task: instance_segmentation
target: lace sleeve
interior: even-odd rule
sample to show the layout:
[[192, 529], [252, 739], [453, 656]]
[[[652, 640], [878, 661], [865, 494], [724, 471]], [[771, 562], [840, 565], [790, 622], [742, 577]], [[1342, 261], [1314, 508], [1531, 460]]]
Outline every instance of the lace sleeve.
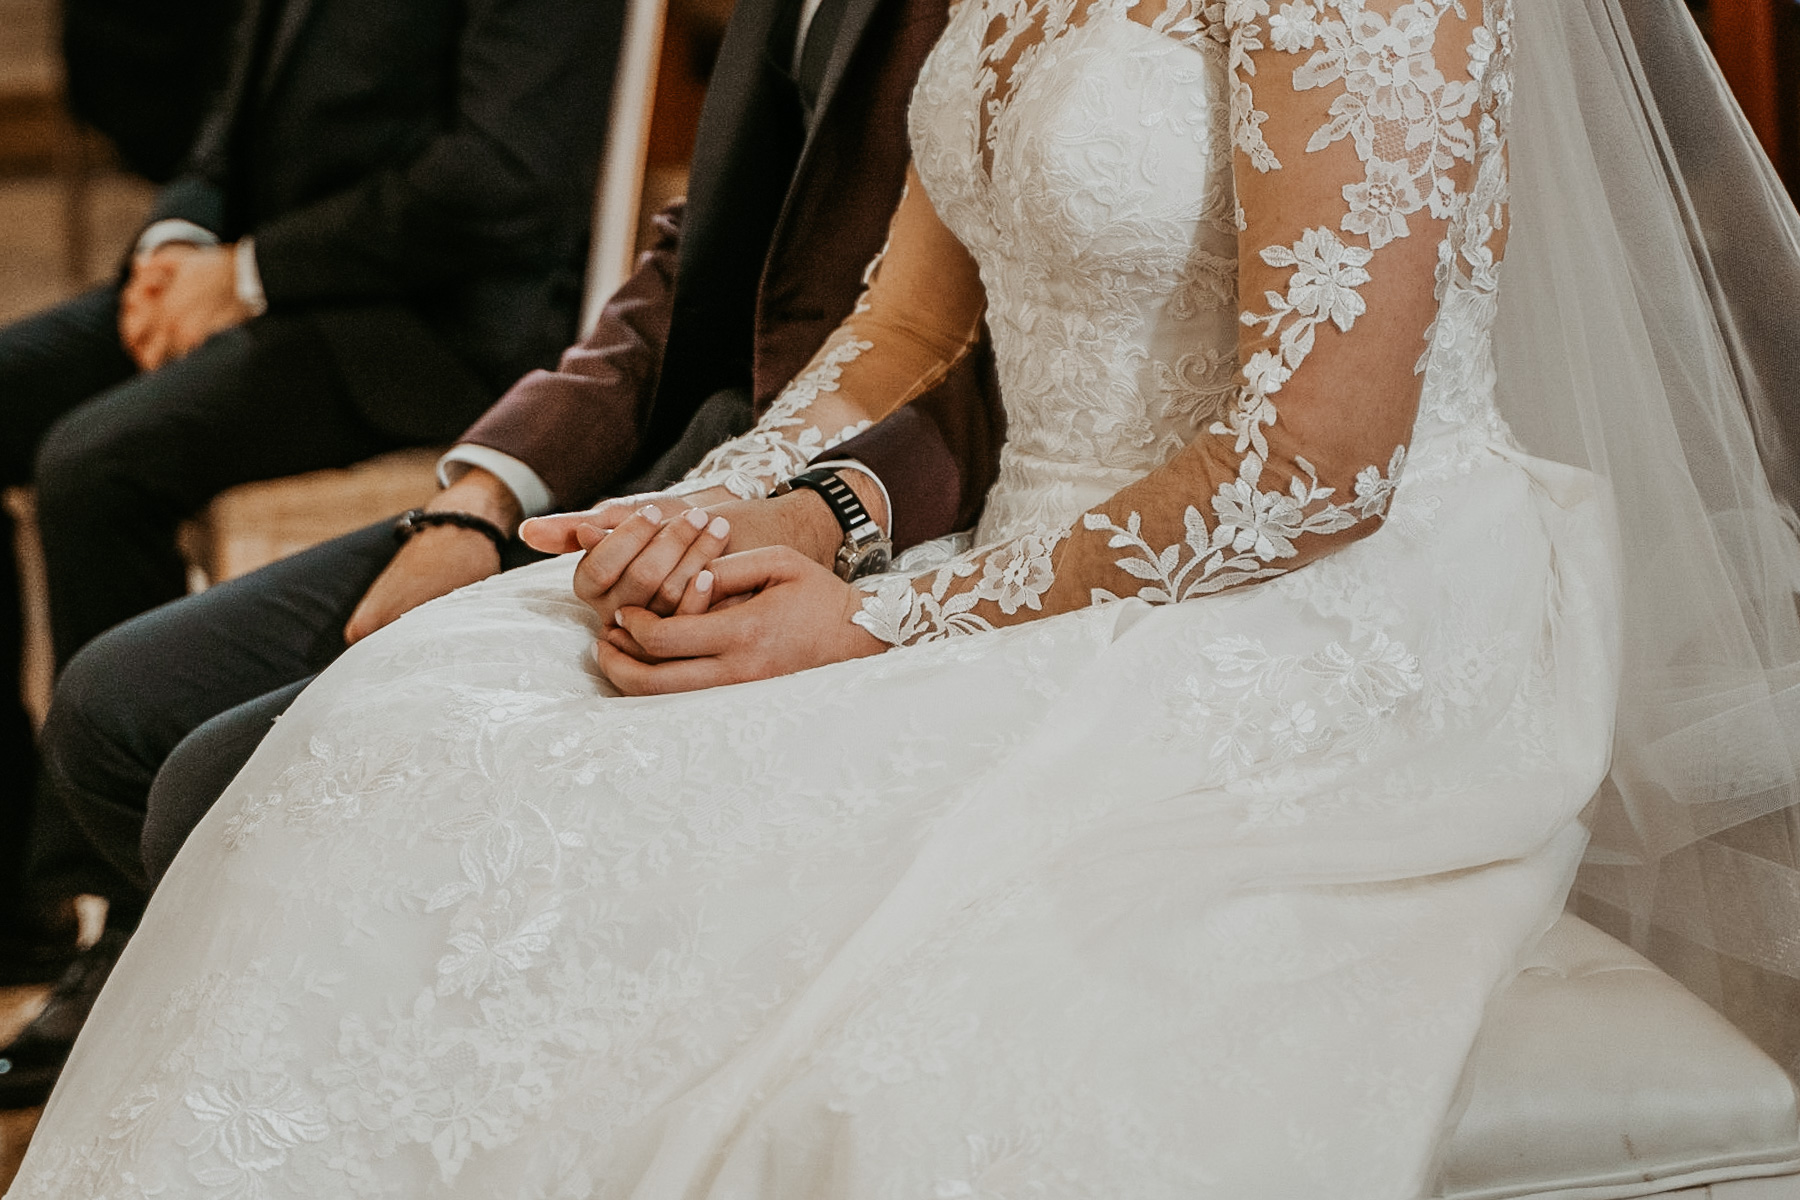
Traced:
[[749, 432], [712, 450], [675, 491], [695, 491], [722, 485], [746, 500], [766, 496], [777, 482], [805, 470], [810, 461], [937, 385], [977, 342], [985, 304], [976, 265], [961, 244], [941, 223], [910, 168], [905, 189], [890, 226], [888, 242], [867, 268], [864, 291], [853, 310]]
[[1158, 18], [1152, 28], [1226, 46], [1239, 231], [1240, 379], [1227, 415], [1162, 466], [1064, 528], [981, 547], [926, 575], [875, 579], [856, 621], [885, 642], [901, 644], [984, 630], [1123, 597], [1170, 604], [1280, 575], [1373, 532], [1385, 515], [1418, 408], [1427, 340], [1452, 278], [1490, 301], [1505, 208], [1501, 119], [1508, 84], [1502, 0], [1196, 0], [1182, 19]]

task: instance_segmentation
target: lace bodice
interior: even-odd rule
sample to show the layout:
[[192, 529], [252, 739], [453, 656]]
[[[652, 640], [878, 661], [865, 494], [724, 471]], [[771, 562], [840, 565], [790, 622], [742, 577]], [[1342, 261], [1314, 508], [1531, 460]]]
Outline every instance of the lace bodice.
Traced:
[[910, 112], [916, 172], [861, 304], [756, 430], [703, 462], [694, 486], [726, 481], [748, 496], [927, 388], [972, 344], [985, 309], [1010, 424], [999, 477], [971, 549], [919, 575], [872, 579], [859, 623], [894, 644], [980, 630], [1121, 597], [1174, 603], [1282, 574], [1373, 531], [1383, 519], [1415, 433], [1493, 418], [1488, 334], [1503, 243], [1510, 0], [1146, 0], [963, 0], [923, 72]]
[[[1236, 378], [1236, 234], [1228, 132], [1217, 57], [1130, 21], [1098, 2], [1082, 24], [1069, 28], [1070, 7], [966, 3], [954, 19], [915, 94], [911, 117], [916, 167], [940, 217], [979, 263], [1008, 423], [1000, 486], [991, 497], [977, 540], [998, 541], [1028, 533], [1048, 534], [1169, 459], [1223, 412]], [[996, 21], [1005, 28], [989, 42], [983, 36]]]

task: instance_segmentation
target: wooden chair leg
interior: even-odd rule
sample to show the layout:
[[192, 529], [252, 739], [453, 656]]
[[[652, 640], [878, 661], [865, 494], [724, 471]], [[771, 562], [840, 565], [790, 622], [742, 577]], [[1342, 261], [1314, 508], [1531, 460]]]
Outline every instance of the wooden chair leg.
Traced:
[[16, 681], [34, 725], [41, 723], [49, 705], [53, 673], [47, 593], [41, 547], [37, 537], [34, 500], [31, 492], [24, 488], [6, 489], [0, 501], [14, 521], [17, 544], [0, 548], [0, 552], [16, 554], [22, 591], [21, 609], [24, 620], [24, 649], [21, 680]]

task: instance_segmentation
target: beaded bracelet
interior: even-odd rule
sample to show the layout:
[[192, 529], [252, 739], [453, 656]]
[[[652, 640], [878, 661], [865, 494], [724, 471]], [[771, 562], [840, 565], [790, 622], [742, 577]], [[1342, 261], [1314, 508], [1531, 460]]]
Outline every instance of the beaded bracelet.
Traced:
[[431, 526], [454, 526], [483, 534], [503, 555], [509, 538], [495, 523], [477, 515], [454, 511], [431, 511], [415, 508], [403, 513], [396, 521], [393, 528], [395, 539], [403, 544], [423, 528]]

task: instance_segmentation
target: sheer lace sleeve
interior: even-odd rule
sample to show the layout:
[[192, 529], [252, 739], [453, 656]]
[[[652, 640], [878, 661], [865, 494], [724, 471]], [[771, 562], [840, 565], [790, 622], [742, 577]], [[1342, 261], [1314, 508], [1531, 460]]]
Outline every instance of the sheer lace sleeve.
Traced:
[[978, 548], [921, 577], [876, 579], [856, 622], [893, 645], [980, 631], [1125, 596], [1162, 604], [1184, 601], [1282, 574], [1371, 533], [1381, 523], [1403, 462], [1420, 395], [1428, 336], [1452, 278], [1474, 281], [1474, 293], [1491, 298], [1505, 197], [1501, 116], [1508, 84], [1504, 6], [1492, 0], [1194, 0], [1187, 11], [1145, 21], [1160, 32], [1223, 46], [1228, 64], [1239, 234], [1240, 379], [1226, 415], [1155, 471], [1063, 528]]
[[776, 483], [806, 469], [810, 461], [937, 385], [977, 342], [985, 302], [976, 266], [962, 245], [944, 228], [911, 170], [890, 228], [888, 243], [867, 269], [864, 291], [850, 316], [831, 335], [802, 372], [786, 387], [751, 431], [712, 450], [676, 490], [691, 491], [722, 485], [745, 499], [766, 496]]

